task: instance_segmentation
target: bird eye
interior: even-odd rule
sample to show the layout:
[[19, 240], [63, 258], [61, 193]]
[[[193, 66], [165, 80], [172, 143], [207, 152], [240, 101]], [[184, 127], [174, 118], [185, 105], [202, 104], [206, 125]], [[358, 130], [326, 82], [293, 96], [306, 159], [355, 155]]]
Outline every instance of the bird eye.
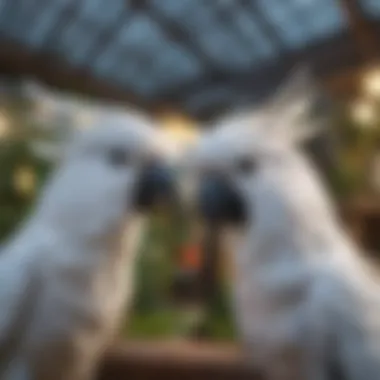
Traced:
[[122, 166], [127, 166], [130, 161], [130, 156], [129, 152], [124, 149], [126, 148], [114, 148], [109, 152], [108, 159], [109, 163], [113, 166], [117, 167]]
[[252, 173], [256, 170], [257, 166], [257, 164], [255, 160], [253, 158], [249, 157], [241, 157], [236, 163], [236, 168], [238, 172], [239, 173], [245, 175], [251, 174]]

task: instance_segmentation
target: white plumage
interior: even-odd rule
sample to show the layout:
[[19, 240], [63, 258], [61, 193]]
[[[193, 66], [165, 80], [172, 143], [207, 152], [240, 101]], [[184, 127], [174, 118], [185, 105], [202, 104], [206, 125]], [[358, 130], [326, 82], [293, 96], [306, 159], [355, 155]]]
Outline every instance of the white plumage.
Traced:
[[[218, 173], [236, 189], [248, 212], [247, 224], [239, 231], [239, 239], [235, 239], [231, 247], [236, 266], [234, 289], [234, 302], [237, 324], [251, 361], [271, 380], [326, 380], [330, 379], [361, 380], [380, 379], [380, 280], [367, 267], [357, 248], [342, 228], [318, 175], [297, 145], [301, 139], [293, 127], [299, 124], [299, 110], [295, 113], [291, 101], [290, 90], [286, 89], [271, 103], [251, 114], [243, 114], [218, 122], [214, 129], [205, 135], [193, 152], [192, 164], [205, 175]], [[253, 163], [252, 168], [242, 166], [241, 161]]]
[[16, 235], [3, 247], [0, 259], [0, 378], [6, 380], [80, 380], [92, 378], [94, 367], [99, 356], [112, 339], [132, 295], [133, 264], [141, 221], [134, 212], [133, 195], [135, 186], [144, 164], [153, 158], [159, 159], [158, 136], [150, 122], [137, 115], [115, 114], [111, 112], [98, 119], [99, 124], [75, 140], [44, 192], [33, 213]]

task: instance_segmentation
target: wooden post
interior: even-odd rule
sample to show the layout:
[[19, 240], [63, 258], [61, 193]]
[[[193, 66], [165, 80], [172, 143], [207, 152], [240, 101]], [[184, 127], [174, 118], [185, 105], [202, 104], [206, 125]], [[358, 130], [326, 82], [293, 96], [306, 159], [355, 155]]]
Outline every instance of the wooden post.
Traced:
[[378, 55], [378, 45], [375, 31], [373, 29], [371, 24], [365, 15], [362, 8], [358, 0], [337, 0], [340, 4], [348, 19], [349, 27], [350, 28], [356, 43], [357, 50], [364, 60], [372, 61], [375, 60]]
[[201, 295], [204, 302], [208, 305], [212, 305], [217, 296], [218, 288], [218, 275], [220, 250], [219, 243], [219, 231], [220, 229], [217, 223], [210, 223], [207, 224], [203, 243], [204, 257], [203, 266], [201, 274]]
[[202, 308], [204, 311], [204, 318], [199, 327], [197, 333], [198, 338], [204, 339], [208, 339], [207, 326], [207, 319], [211, 316], [218, 299], [219, 276], [218, 275], [219, 271], [220, 253], [220, 226], [216, 223], [210, 221], [206, 223], [203, 239], [202, 246], [203, 265], [201, 269], [199, 281], [199, 298]]

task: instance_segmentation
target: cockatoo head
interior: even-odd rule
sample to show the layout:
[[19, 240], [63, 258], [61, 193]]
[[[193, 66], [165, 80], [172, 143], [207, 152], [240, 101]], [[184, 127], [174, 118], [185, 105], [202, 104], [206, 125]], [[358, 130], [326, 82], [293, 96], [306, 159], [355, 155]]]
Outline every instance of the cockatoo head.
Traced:
[[[190, 155], [193, 166], [197, 168], [201, 176], [200, 191], [200, 202], [203, 215], [209, 220], [213, 219], [223, 222], [259, 222], [268, 226], [278, 226], [280, 230], [291, 216], [287, 209], [294, 203], [301, 204], [303, 198], [310, 198], [314, 204], [325, 201], [312, 173], [313, 169], [308, 163], [299, 146], [303, 140], [315, 133], [315, 125], [305, 124], [304, 117], [310, 110], [313, 94], [305, 84], [306, 74], [298, 71], [270, 102], [256, 110], [235, 115], [218, 121], [210, 131], [205, 133]], [[311, 202], [303, 202], [309, 206]], [[303, 92], [298, 91], [303, 88]]]
[[153, 123], [140, 115], [110, 112], [100, 115], [93, 128], [83, 131], [70, 147], [42, 197], [38, 214], [54, 225], [75, 231], [102, 236], [122, 227], [134, 213], [146, 211], [158, 201], [165, 199], [173, 190], [172, 178], [166, 160], [163, 143], [159, 130], [155, 129]]

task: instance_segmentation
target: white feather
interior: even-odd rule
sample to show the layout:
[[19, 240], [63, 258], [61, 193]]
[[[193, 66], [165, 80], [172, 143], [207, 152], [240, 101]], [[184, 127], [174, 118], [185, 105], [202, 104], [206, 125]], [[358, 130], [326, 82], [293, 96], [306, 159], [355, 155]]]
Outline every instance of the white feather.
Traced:
[[[15, 236], [2, 249], [0, 260], [0, 302], [2, 309], [0, 316], [0, 378], [7, 380], [31, 379], [46, 380], [83, 380], [91, 378], [98, 358], [113, 338], [132, 296], [134, 264], [138, 241], [144, 222], [141, 218], [136, 219], [132, 206], [132, 193], [143, 160], [151, 156], [157, 143], [156, 134], [148, 121], [135, 115], [114, 116], [110, 114], [102, 120], [103, 125], [84, 133], [75, 142], [43, 193], [34, 212]], [[111, 168], [107, 162], [107, 153], [116, 146], [126, 148], [132, 156], [132, 164], [125, 168]]]

